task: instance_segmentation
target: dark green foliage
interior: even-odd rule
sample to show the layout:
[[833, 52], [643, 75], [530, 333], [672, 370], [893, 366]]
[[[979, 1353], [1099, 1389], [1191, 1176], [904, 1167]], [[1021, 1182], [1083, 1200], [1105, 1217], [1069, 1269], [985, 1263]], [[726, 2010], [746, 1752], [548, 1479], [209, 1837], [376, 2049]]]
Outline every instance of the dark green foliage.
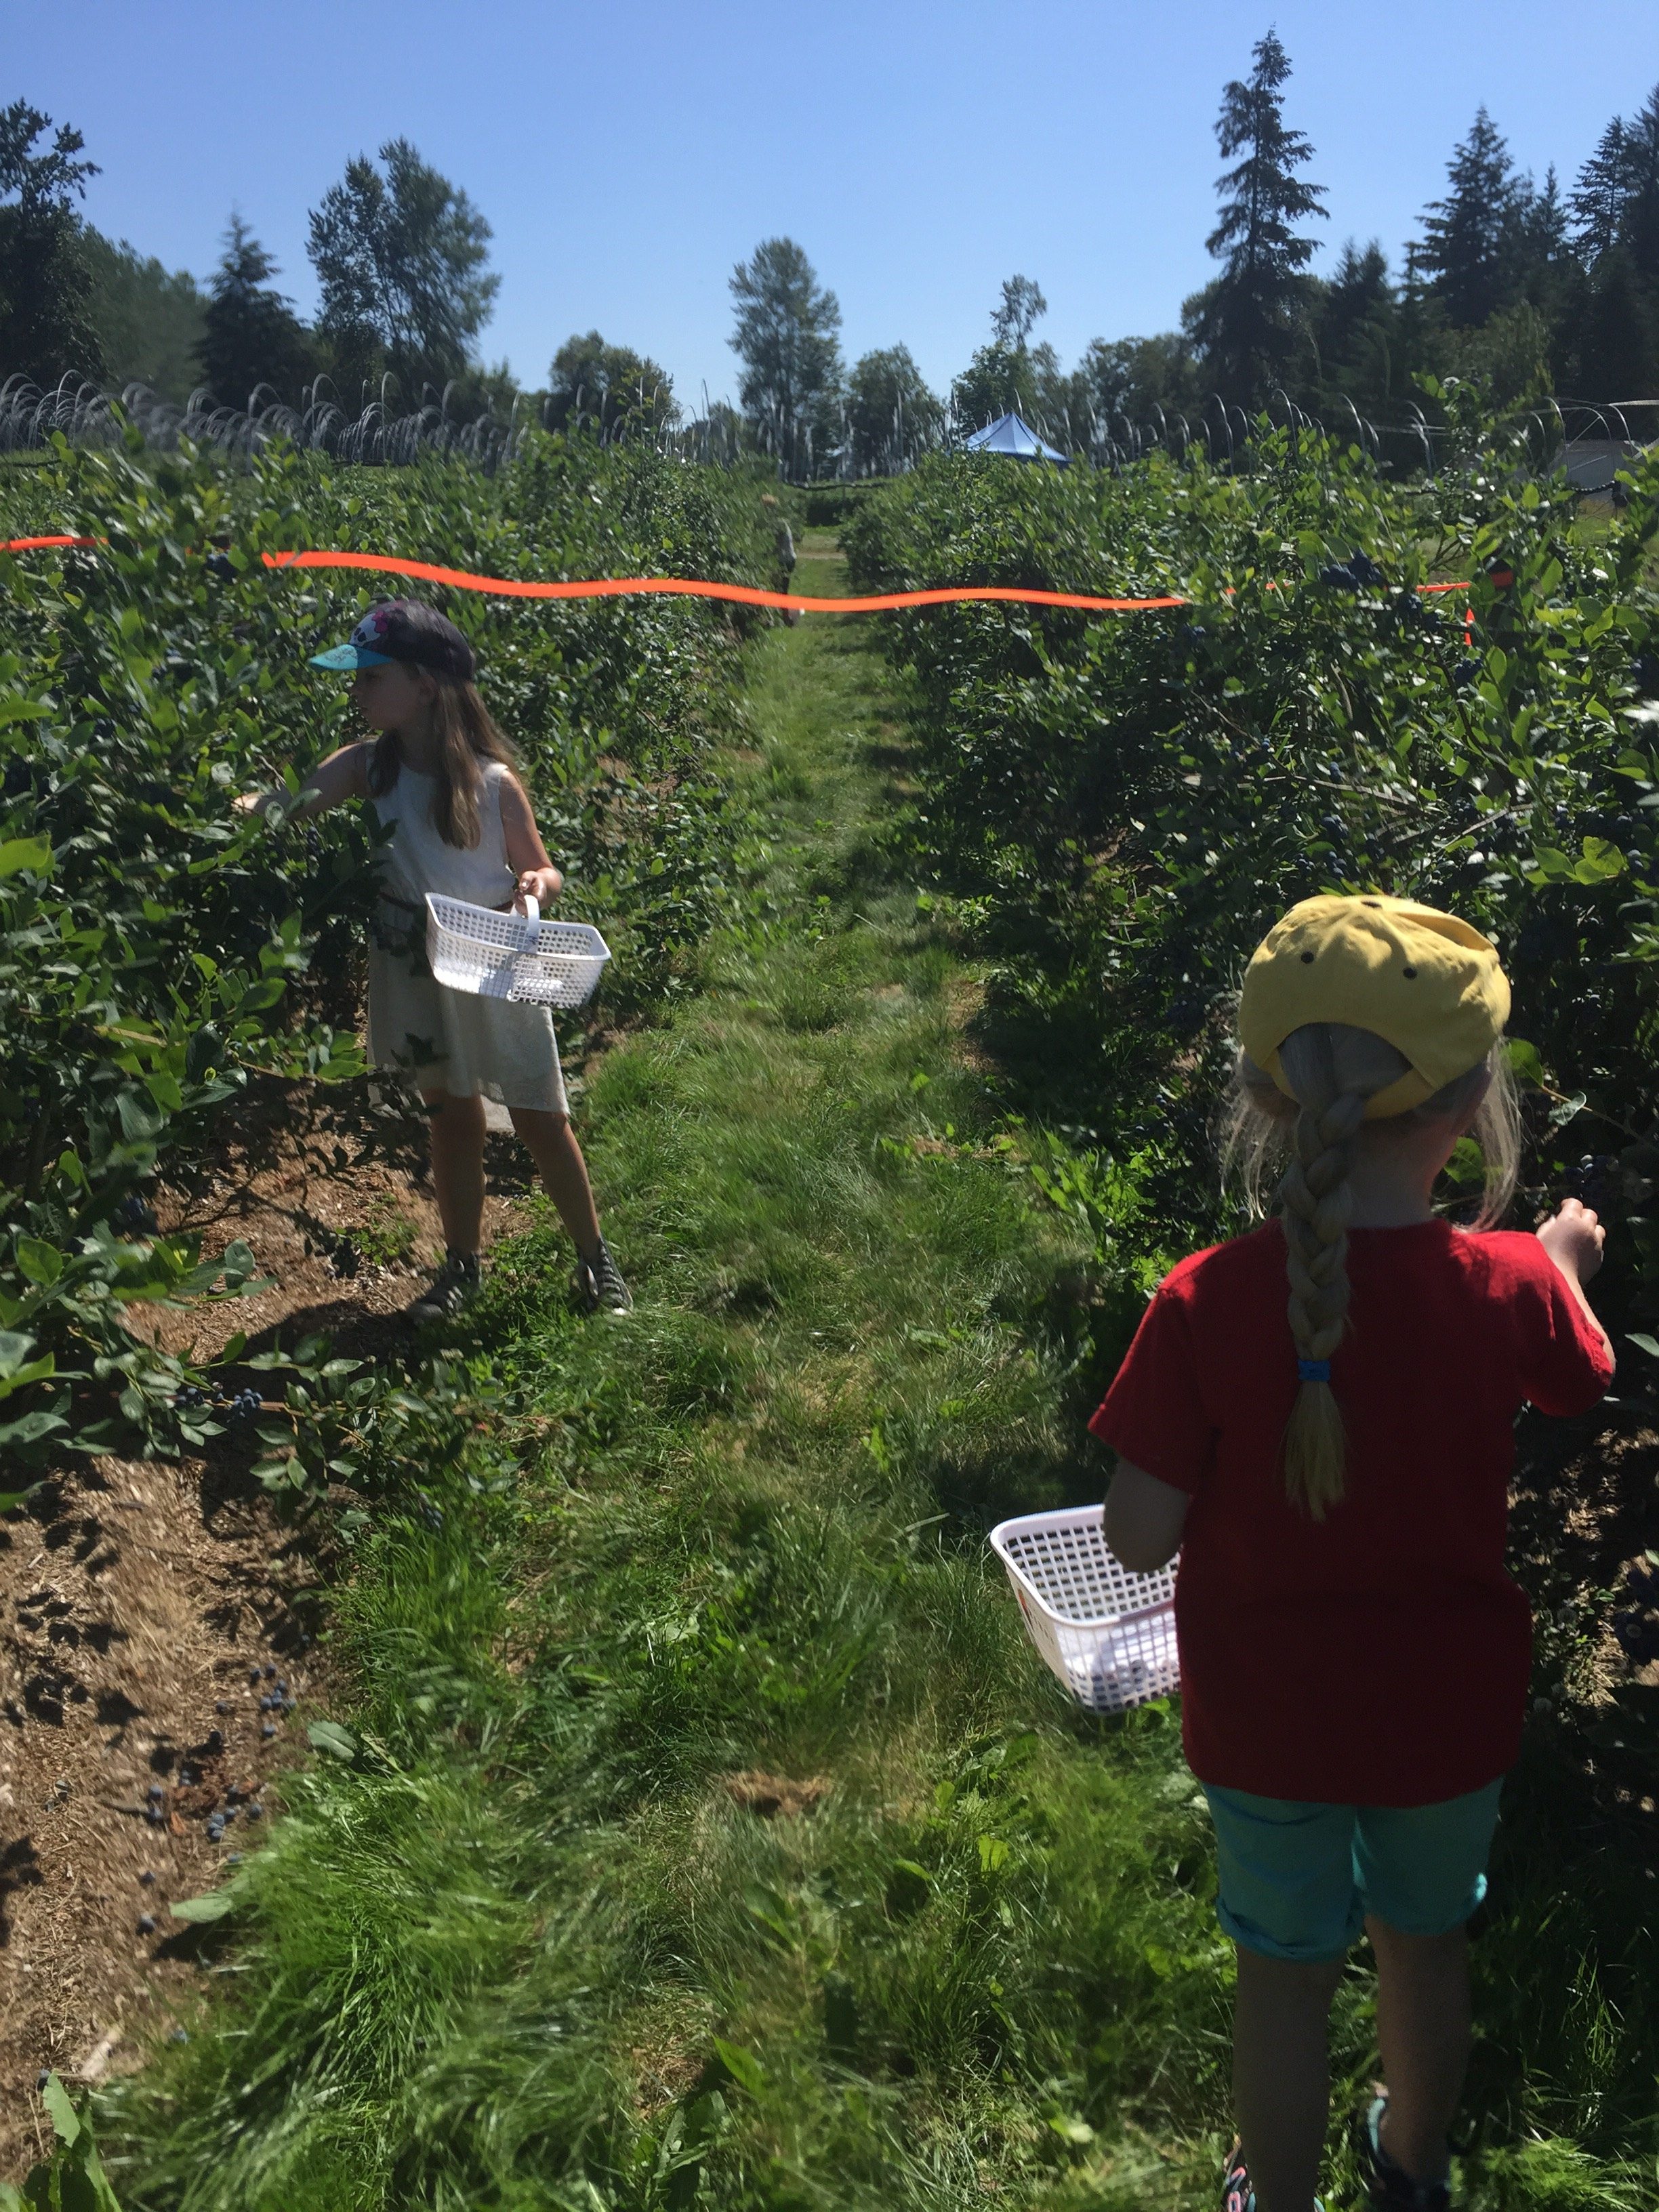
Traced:
[[21, 100], [0, 112], [0, 360], [8, 374], [21, 374], [45, 387], [67, 372], [96, 380], [105, 368], [92, 313], [93, 274], [75, 204], [98, 165], [78, 158], [85, 144], [81, 133], [67, 125], [58, 125], [49, 149], [39, 150], [39, 142], [53, 126], [51, 118]]
[[137, 381], [166, 400], [182, 406], [203, 378], [197, 351], [203, 336], [205, 296], [187, 271], [169, 271], [155, 257], [143, 257], [125, 240], [117, 245], [88, 227], [83, 233], [83, 246], [92, 272], [91, 313], [109, 381], [116, 388]]
[[[1199, 1158], [1226, 1052], [1228, 1000], [1252, 945], [1283, 907], [1320, 887], [1380, 888], [1451, 904], [1496, 935], [1516, 984], [1516, 1024], [1560, 1093], [1583, 1094], [1584, 1115], [1565, 1131], [1539, 1097], [1528, 1181], [1555, 1185], [1587, 1144], [1647, 1140], [1659, 1119], [1650, 1044], [1659, 1026], [1653, 950], [1659, 866], [1650, 794], [1659, 784], [1641, 690], [1656, 612], [1645, 577], [1659, 480], [1638, 470], [1621, 520], [1607, 537], [1581, 538], [1571, 492], [1511, 477], [1506, 444], [1483, 445], [1471, 416], [1464, 465], [1434, 484], [1391, 489], [1356, 448], [1316, 444], [1249, 481], [1158, 460], [1127, 478], [932, 464], [865, 507], [848, 529], [856, 568], [868, 589], [957, 580], [1189, 595], [1192, 610], [1126, 623], [968, 608], [892, 629], [916, 688], [927, 769], [916, 827], [949, 891], [970, 903], [997, 963], [993, 1005], [1009, 1049], [1028, 1054], [1034, 1104], [1096, 1128], [1109, 1100], [1114, 1148], [1169, 1136]], [[1474, 576], [1468, 595], [1421, 596], [1413, 587], [1448, 572]], [[1360, 547], [1382, 580], [1358, 586], [1341, 566]], [[1181, 1200], [1194, 1228], [1211, 1217], [1200, 1187]]]
[[1416, 269], [1426, 276], [1449, 322], [1457, 328], [1478, 327], [1516, 299], [1523, 279], [1530, 198], [1529, 181], [1517, 178], [1504, 140], [1482, 106], [1466, 139], [1457, 147], [1449, 165], [1446, 198], [1432, 204], [1425, 219], [1423, 240], [1413, 249]]
[[318, 331], [331, 350], [335, 378], [352, 404], [357, 383], [391, 371], [408, 401], [418, 402], [425, 383], [440, 389], [473, 362], [476, 337], [488, 319], [501, 279], [486, 267], [490, 227], [466, 195], [424, 161], [410, 141], [400, 137], [380, 149], [384, 174], [368, 156], [356, 157], [311, 215], [308, 250], [322, 292]]
[[893, 474], [937, 445], [943, 425], [942, 404], [926, 383], [907, 346], [902, 344], [866, 353], [852, 368], [848, 384], [848, 418], [853, 470], [859, 475]]
[[553, 357], [544, 415], [545, 426], [553, 430], [597, 434], [603, 439], [649, 436], [678, 420], [680, 410], [673, 397], [672, 377], [657, 362], [627, 348], [608, 344], [596, 330], [583, 337], [572, 335]]
[[270, 288], [269, 280], [277, 273], [276, 264], [239, 215], [234, 212], [204, 313], [198, 354], [201, 375], [222, 404], [245, 410], [262, 386], [286, 405], [297, 405], [305, 379], [314, 369], [314, 348], [288, 300]]

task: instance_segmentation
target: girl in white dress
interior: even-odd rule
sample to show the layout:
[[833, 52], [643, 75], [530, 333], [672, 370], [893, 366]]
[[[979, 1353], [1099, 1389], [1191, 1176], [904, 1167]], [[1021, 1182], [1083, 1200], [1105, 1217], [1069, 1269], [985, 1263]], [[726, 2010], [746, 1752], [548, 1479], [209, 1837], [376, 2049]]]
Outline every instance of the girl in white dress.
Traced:
[[372, 927], [368, 988], [370, 1059], [413, 1082], [430, 1115], [432, 1173], [448, 1253], [434, 1285], [409, 1310], [420, 1322], [457, 1312], [479, 1284], [486, 1096], [506, 1107], [577, 1248], [576, 1291], [588, 1307], [626, 1312], [633, 1302], [601, 1234], [584, 1159], [572, 1128], [549, 1009], [453, 992], [437, 984], [425, 963], [425, 894], [429, 891], [495, 909], [524, 912], [526, 896], [545, 907], [562, 890], [562, 878], [546, 853], [511, 753], [475, 687], [473, 654], [462, 633], [432, 607], [398, 599], [372, 608], [345, 644], [313, 657], [315, 665], [352, 672], [354, 704], [376, 738], [340, 748], [318, 766], [295, 802], [282, 793], [249, 794], [240, 804], [292, 820], [351, 799], [371, 802], [394, 835], [382, 854], [383, 897]]

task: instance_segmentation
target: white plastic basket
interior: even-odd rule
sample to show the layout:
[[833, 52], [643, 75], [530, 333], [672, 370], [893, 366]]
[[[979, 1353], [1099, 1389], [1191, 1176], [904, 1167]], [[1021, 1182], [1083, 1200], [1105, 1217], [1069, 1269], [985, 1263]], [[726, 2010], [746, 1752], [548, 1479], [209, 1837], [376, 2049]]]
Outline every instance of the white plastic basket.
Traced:
[[1097, 1712], [1122, 1710], [1176, 1690], [1180, 1681], [1174, 1612], [1174, 1565], [1150, 1575], [1133, 1574], [1108, 1549], [1103, 1534], [1103, 1507], [1096, 1506], [1008, 1519], [992, 1530], [990, 1542], [1005, 1565], [1032, 1643], [1062, 1686], [1084, 1706]]
[[611, 953], [599, 933], [587, 924], [541, 921], [536, 901], [526, 900], [526, 915], [491, 910], [452, 898], [428, 893], [427, 957], [434, 978], [447, 988], [471, 994], [568, 1008], [580, 1006], [592, 995]]

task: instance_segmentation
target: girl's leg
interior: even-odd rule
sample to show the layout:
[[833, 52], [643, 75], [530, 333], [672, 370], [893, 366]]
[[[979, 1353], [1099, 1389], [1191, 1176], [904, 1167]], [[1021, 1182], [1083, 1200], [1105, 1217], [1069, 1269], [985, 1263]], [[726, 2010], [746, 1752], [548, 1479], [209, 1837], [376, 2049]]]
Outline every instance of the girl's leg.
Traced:
[[1238, 1946], [1232, 2087], [1241, 2138], [1260, 2212], [1311, 2212], [1323, 2152], [1328, 2112], [1328, 2014], [1344, 1966], [1343, 1959], [1307, 1963], [1269, 1957]]
[[568, 1117], [544, 1111], [514, 1108], [510, 1109], [515, 1131], [529, 1150], [546, 1189], [582, 1258], [592, 1261], [599, 1255], [601, 1238], [598, 1216], [583, 1155]]
[[1471, 2019], [1466, 1927], [1433, 1936], [1409, 1936], [1374, 1917], [1365, 1921], [1378, 1966], [1377, 2031], [1388, 2102], [1380, 2135], [1386, 2154], [1416, 2180], [1432, 2182], [1443, 2179], [1449, 2166], [1447, 2133], [1460, 2099], [1470, 2048]]
[[447, 1243], [452, 1253], [475, 1256], [479, 1250], [484, 1188], [483, 1152], [485, 1119], [481, 1097], [461, 1097], [443, 1092], [422, 1095], [429, 1117], [431, 1165], [435, 1194]]

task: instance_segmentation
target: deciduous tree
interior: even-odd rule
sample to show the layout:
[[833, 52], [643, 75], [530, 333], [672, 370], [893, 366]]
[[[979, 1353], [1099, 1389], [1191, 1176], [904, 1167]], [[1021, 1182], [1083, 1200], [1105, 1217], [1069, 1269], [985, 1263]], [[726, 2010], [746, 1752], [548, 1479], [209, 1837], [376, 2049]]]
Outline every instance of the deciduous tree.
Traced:
[[332, 350], [343, 385], [388, 367], [401, 382], [406, 399], [417, 400], [426, 382], [441, 387], [474, 362], [476, 337], [489, 319], [500, 280], [487, 266], [490, 226], [464, 192], [424, 161], [408, 139], [397, 138], [380, 148], [384, 174], [366, 155], [355, 158], [311, 215], [308, 251], [322, 290], [318, 329]]
[[[76, 204], [99, 165], [78, 158], [85, 149], [82, 135], [19, 100], [0, 112], [0, 364], [6, 373], [21, 372], [44, 387], [68, 371], [96, 379], [105, 368], [92, 314], [93, 273]], [[47, 131], [55, 131], [49, 148], [39, 143]]]
[[854, 367], [848, 381], [848, 414], [853, 467], [860, 474], [895, 473], [937, 445], [943, 425], [943, 405], [927, 384], [907, 346], [901, 344], [866, 353]]
[[738, 316], [731, 343], [744, 364], [739, 395], [753, 435], [763, 450], [775, 454], [786, 476], [799, 481], [824, 462], [826, 441], [833, 437], [841, 381], [840, 310], [835, 294], [823, 288], [804, 250], [791, 238], [775, 238], [760, 243], [749, 262], [738, 264], [729, 283]]
[[544, 416], [548, 428], [555, 430], [589, 432], [607, 438], [648, 435], [679, 418], [670, 374], [660, 365], [626, 347], [609, 344], [597, 330], [569, 337], [554, 356], [550, 373], [550, 390]]

